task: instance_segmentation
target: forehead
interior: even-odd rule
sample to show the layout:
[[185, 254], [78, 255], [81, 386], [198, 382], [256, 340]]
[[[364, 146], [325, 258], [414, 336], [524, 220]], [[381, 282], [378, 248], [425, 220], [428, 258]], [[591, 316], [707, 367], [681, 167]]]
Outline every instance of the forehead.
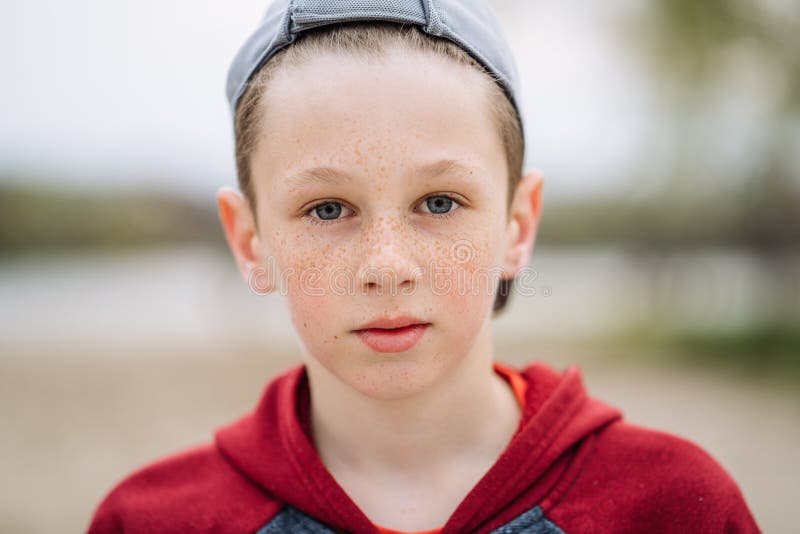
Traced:
[[270, 82], [263, 101], [259, 135], [253, 156], [254, 173], [284, 175], [287, 171], [329, 165], [350, 168], [357, 167], [374, 172], [392, 166], [417, 166], [434, 161], [461, 160], [500, 174], [505, 174], [505, 156], [499, 133], [492, 116], [487, 85], [493, 83], [471, 67], [457, 64], [453, 60], [428, 53], [404, 50], [391, 50], [380, 57], [329, 53], [307, 59], [300, 64], [280, 68]]

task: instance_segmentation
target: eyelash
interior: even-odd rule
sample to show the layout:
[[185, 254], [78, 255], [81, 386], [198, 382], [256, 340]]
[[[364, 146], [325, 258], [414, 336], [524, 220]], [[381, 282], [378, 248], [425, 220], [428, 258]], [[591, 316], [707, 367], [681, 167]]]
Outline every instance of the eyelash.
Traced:
[[[328, 204], [342, 204], [341, 202], [329, 200], [327, 201], [319, 202], [305, 211], [304, 215], [312, 224], [321, 225], [327, 225], [339, 222], [341, 219], [326, 220], [313, 217], [309, 214], [318, 207]], [[453, 209], [447, 213], [443, 214], [430, 214], [437, 218], [445, 219], [455, 214], [459, 209], [463, 207], [463, 204], [455, 198], [446, 194], [434, 194], [422, 199], [421, 203], [430, 198], [443, 197], [448, 199], [459, 206], [459, 208]]]

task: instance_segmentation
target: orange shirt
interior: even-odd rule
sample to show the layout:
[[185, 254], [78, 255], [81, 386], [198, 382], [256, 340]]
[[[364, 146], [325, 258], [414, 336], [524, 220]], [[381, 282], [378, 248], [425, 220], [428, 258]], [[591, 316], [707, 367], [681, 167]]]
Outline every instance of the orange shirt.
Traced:
[[[495, 361], [493, 364], [494, 371], [508, 382], [521, 408], [524, 410], [525, 402], [525, 395], [527, 383], [522, 375], [515, 369], [502, 363]], [[383, 527], [376, 525], [377, 530], [382, 534], [440, 534], [442, 527], [435, 528], [430, 530], [411, 532], [401, 531]]]

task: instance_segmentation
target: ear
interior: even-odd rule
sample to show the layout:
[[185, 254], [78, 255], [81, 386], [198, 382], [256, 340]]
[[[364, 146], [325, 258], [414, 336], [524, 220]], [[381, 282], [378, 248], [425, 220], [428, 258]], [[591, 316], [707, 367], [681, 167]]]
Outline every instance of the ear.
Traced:
[[514, 196], [510, 209], [506, 235], [507, 236], [502, 266], [503, 270], [502, 279], [512, 279], [527, 263], [533, 247], [541, 215], [543, 178], [540, 172], [534, 170], [523, 176], [515, 189]]
[[221, 187], [216, 195], [221, 223], [228, 243], [241, 273], [245, 281], [252, 290], [260, 294], [272, 292], [274, 288], [273, 280], [265, 262], [266, 253], [261, 242], [253, 215], [247, 202], [239, 192], [230, 187]]

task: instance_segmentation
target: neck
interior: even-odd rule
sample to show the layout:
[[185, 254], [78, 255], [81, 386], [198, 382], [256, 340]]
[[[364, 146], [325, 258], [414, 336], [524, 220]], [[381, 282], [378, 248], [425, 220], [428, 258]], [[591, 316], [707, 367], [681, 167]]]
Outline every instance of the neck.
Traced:
[[443, 465], [452, 465], [455, 458], [496, 458], [509, 442], [519, 422], [520, 411], [509, 385], [494, 372], [491, 333], [488, 321], [469, 353], [431, 387], [405, 398], [385, 400], [372, 398], [341, 382], [313, 358], [308, 358], [307, 369], [311, 394], [311, 425], [316, 448], [324, 464], [333, 472], [338, 469], [373, 473], [377, 471], [427, 474], [441, 471]]

